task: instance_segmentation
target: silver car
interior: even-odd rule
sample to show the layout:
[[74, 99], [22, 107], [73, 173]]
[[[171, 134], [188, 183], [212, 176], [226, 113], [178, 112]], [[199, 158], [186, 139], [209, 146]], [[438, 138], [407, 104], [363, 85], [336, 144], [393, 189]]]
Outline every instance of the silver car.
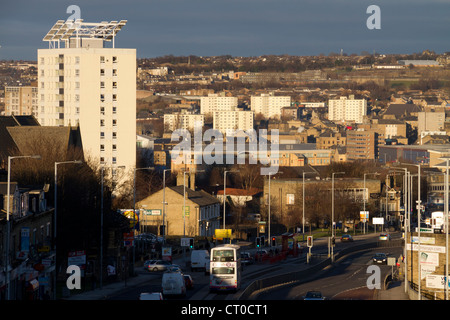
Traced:
[[155, 272], [160, 271], [166, 271], [168, 267], [172, 266], [171, 262], [164, 260], [154, 260], [149, 263], [147, 269], [149, 271]]

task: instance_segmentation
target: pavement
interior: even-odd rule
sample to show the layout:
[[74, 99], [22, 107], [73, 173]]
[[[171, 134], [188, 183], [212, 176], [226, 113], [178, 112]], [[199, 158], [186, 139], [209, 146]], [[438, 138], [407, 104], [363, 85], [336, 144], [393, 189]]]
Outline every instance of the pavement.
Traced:
[[405, 291], [405, 285], [403, 281], [394, 281], [389, 284], [387, 289], [382, 290], [378, 290], [377, 296], [377, 300], [410, 300], [409, 297]]

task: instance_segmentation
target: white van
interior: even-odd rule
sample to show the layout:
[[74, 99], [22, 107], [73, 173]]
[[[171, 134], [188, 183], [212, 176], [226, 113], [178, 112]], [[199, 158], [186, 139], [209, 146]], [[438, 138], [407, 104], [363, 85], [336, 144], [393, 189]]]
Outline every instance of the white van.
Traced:
[[209, 273], [210, 261], [210, 256], [208, 250], [193, 250], [191, 253], [191, 271], [195, 270], [200, 269], [205, 271], [205, 273]]
[[186, 291], [185, 280], [183, 274], [179, 272], [166, 272], [163, 274], [162, 281], [162, 290], [163, 296], [170, 295], [179, 295], [184, 296], [186, 295]]

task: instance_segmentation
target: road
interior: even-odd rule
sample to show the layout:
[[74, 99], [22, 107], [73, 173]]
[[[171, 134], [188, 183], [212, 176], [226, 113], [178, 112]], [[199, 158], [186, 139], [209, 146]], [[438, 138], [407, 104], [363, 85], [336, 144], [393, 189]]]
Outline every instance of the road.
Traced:
[[[326, 298], [332, 300], [373, 300], [375, 291], [368, 288], [367, 285], [368, 279], [372, 276], [373, 272], [368, 270], [369, 266], [373, 265], [372, 258], [376, 252], [385, 252], [390, 256], [398, 258], [402, 252], [402, 248], [377, 248], [377, 249], [358, 252], [350, 255], [341, 261], [336, 262], [335, 265], [322, 272], [318, 279], [299, 285], [290, 285], [265, 293], [259, 295], [257, 300], [298, 300], [303, 299], [307, 291], [321, 291]], [[379, 265], [381, 272], [380, 278], [382, 282], [387, 274], [391, 272], [392, 267], [385, 265]], [[375, 282], [369, 281], [370, 285]]]
[[[270, 294], [270, 300], [279, 299], [297, 299], [303, 295], [310, 288], [330, 288], [323, 291], [330, 297], [349, 289], [364, 286], [368, 275], [365, 273], [368, 265], [368, 261], [372, 258], [373, 253], [367, 253], [360, 256], [354, 255], [333, 267], [326, 274], [322, 275], [322, 279], [313, 281], [311, 285], [307, 284], [302, 285], [299, 289], [290, 288], [281, 290], [276, 292], [276, 296]], [[244, 288], [256, 279], [267, 277], [294, 271], [301, 265], [305, 265], [305, 253], [297, 258], [292, 257], [282, 262], [273, 264], [256, 264], [245, 266], [242, 275], [242, 288]], [[186, 297], [168, 297], [168, 299], [197, 300], [234, 300], [238, 298], [241, 293], [240, 291], [234, 294], [218, 293], [209, 293], [209, 276], [204, 274], [204, 272], [192, 272], [188, 271], [184, 273], [192, 275], [194, 282], [194, 288], [187, 291]], [[141, 285], [127, 288], [109, 297], [109, 300], [138, 300], [141, 292], [161, 292], [161, 286], [162, 272], [155, 273], [146, 271], [142, 269], [136, 271], [147, 278]], [[346, 243], [336, 242], [335, 252], [339, 251], [340, 249], [367, 241], [374, 241], [377, 239], [373, 236], [363, 236], [354, 240], [354, 243]], [[313, 253], [320, 254], [325, 257], [328, 251], [327, 240], [320, 240], [314, 242]], [[392, 251], [391, 253], [397, 257], [401, 253], [401, 248], [382, 248], [384, 252]], [[262, 295], [260, 299], [267, 299], [269, 296]], [[348, 287], [343, 287], [340, 283], [344, 283]]]

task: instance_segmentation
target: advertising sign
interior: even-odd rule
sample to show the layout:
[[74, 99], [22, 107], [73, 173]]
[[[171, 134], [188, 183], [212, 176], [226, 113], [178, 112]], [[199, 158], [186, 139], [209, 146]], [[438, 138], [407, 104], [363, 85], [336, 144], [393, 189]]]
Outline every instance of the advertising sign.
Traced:
[[444, 275], [427, 275], [426, 280], [426, 285], [428, 288], [439, 289], [444, 289], [445, 287], [446, 280]]
[[85, 250], [80, 250], [78, 251], [73, 251], [68, 253], [68, 265], [75, 265], [80, 267], [80, 269], [84, 269], [86, 264], [86, 254]]
[[161, 216], [162, 214], [162, 210], [160, 209], [140, 209], [140, 211], [141, 211], [143, 215], [150, 216]]
[[135, 228], [138, 226], [139, 220], [139, 216], [136, 209], [136, 213], [133, 209], [120, 209], [119, 211], [126, 217], [129, 219], [130, 227], [131, 228]]
[[162, 247], [162, 258], [163, 260], [172, 261], [172, 247]]
[[360, 221], [366, 223], [369, 218], [369, 211], [360, 211]]
[[129, 232], [131, 233], [123, 233], [124, 246], [127, 247], [132, 247], [134, 243], [134, 236], [133, 232]]
[[232, 230], [230, 229], [215, 229], [215, 235], [216, 239], [232, 238], [231, 237], [232, 233]]

